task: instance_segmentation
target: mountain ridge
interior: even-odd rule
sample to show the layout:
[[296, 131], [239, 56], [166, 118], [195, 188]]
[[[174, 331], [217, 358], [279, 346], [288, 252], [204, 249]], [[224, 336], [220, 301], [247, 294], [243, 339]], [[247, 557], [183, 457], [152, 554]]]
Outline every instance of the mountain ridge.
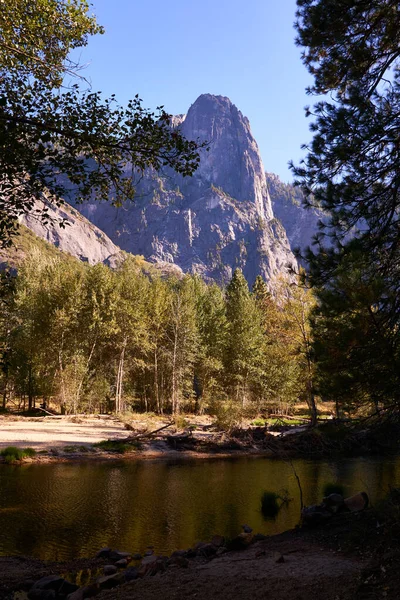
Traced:
[[296, 265], [284, 228], [274, 217], [263, 165], [257, 144], [251, 132], [249, 121], [227, 97], [202, 94], [191, 106], [186, 114], [172, 118], [173, 126], [178, 127], [185, 137], [209, 142], [209, 151], [202, 150], [199, 167], [192, 177], [185, 178], [167, 169], [160, 173], [147, 171], [137, 188], [136, 201], [116, 210], [108, 203], [92, 203], [76, 207], [125, 251], [140, 254], [152, 262], [161, 260], [179, 265], [184, 271], [197, 273], [204, 277], [225, 284], [229, 281], [235, 268], [240, 267], [251, 285], [259, 273], [269, 282]]

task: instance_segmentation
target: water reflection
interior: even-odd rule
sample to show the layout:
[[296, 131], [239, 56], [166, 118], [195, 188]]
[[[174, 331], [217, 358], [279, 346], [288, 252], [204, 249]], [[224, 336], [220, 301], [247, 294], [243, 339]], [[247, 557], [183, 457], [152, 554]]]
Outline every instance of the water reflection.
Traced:
[[[104, 545], [141, 553], [148, 545], [154, 545], [156, 552], [169, 553], [175, 549], [188, 547], [197, 541], [210, 539], [216, 532], [231, 537], [239, 533], [242, 523], [249, 523], [254, 530], [269, 534], [277, 533], [297, 524], [300, 510], [299, 489], [291, 465], [283, 461], [254, 458], [243, 458], [231, 460], [167, 461], [145, 461], [93, 464], [6, 466], [0, 466], [0, 554], [26, 554], [42, 558], [59, 560], [92, 555]], [[301, 481], [305, 504], [320, 502], [325, 483], [339, 481], [349, 495], [363, 489], [369, 493], [373, 501], [386, 493], [390, 486], [400, 482], [400, 460], [353, 459], [334, 462], [308, 461], [294, 461], [293, 465]], [[265, 522], [260, 509], [260, 498], [264, 490], [279, 492], [283, 487], [294, 500], [280, 510], [275, 520]]]

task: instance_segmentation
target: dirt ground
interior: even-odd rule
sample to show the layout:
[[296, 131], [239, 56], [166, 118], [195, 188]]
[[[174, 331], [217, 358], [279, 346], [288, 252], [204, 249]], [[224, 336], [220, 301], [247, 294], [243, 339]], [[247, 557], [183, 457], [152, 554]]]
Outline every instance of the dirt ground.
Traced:
[[48, 450], [67, 446], [84, 445], [90, 445], [109, 438], [121, 439], [126, 438], [128, 433], [123, 423], [112, 417], [104, 416], [90, 418], [62, 417], [28, 418], [0, 417], [0, 449], [12, 445], [20, 448], [31, 447], [38, 451]]
[[[282, 600], [310, 600], [323, 598], [327, 600], [343, 600], [353, 598], [364, 564], [362, 560], [343, 557], [323, 550], [320, 546], [293, 539], [288, 540], [284, 539], [260, 542], [243, 552], [229, 553], [202, 565], [194, 565], [177, 573], [173, 571], [150, 578], [145, 578], [107, 592], [102, 592], [97, 598], [101, 600], [155, 600], [159, 598], [166, 600], [182, 600], [188, 598], [202, 598], [224, 600]], [[282, 554], [285, 562], [277, 563], [277, 556]]]

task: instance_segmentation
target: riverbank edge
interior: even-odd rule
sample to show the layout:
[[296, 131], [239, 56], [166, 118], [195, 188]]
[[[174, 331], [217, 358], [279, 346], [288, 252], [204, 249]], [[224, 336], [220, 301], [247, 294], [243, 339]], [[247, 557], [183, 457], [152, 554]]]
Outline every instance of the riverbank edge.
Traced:
[[[272, 536], [256, 535], [242, 533], [228, 543], [228, 548], [218, 554], [218, 545], [226, 544], [221, 536], [215, 536], [211, 542], [199, 542], [190, 550], [173, 552], [170, 557], [139, 558], [133, 564], [137, 572], [134, 581], [120, 583], [113, 589], [97, 589], [96, 598], [127, 600], [138, 594], [145, 599], [158, 597], [164, 589], [166, 600], [173, 597], [174, 590], [184, 592], [181, 588], [182, 580], [186, 580], [186, 591], [199, 591], [199, 578], [205, 572], [218, 579], [219, 573], [236, 583], [245, 580], [250, 573], [261, 575], [268, 568], [272, 574], [268, 582], [277, 600], [288, 598], [288, 582], [280, 589], [282, 573], [289, 569], [293, 593], [305, 584], [309, 586], [308, 595], [298, 597], [355, 600], [376, 597], [377, 592], [383, 592], [388, 599], [399, 597], [386, 592], [398, 589], [400, 575], [396, 566], [399, 553], [398, 541], [393, 548], [393, 537], [383, 528], [384, 522], [382, 515], [372, 508], [359, 513], [336, 515], [329, 523], [315, 527], [298, 527]], [[110, 564], [110, 557], [80, 558], [68, 561], [59, 562], [18, 555], [14, 556], [0, 556], [0, 591], [6, 600], [13, 600], [15, 591], [28, 586], [42, 578], [52, 575], [70, 578], [72, 574], [88, 570], [95, 574], [97, 578], [105, 565]], [[231, 588], [231, 600], [243, 600], [243, 592]], [[249, 579], [249, 585], [257, 585], [257, 576]], [[332, 595], [332, 585], [337, 586], [337, 595]], [[310, 572], [319, 574], [314, 580], [310, 579]], [[349, 564], [355, 566], [350, 575], [347, 569]], [[240, 542], [239, 546], [231, 546], [235, 540]], [[209, 553], [213, 542], [216, 547]], [[378, 517], [381, 527], [376, 526]], [[381, 552], [382, 543], [386, 553]], [[157, 565], [162, 568], [153, 570]]]
[[42, 454], [32, 457], [28, 457], [8, 463], [0, 456], [0, 464], [14, 466], [18, 465], [43, 464], [101, 462], [156, 460], [173, 460], [177, 459], [192, 460], [200, 460], [221, 459], [253, 457], [277, 458], [275, 454], [269, 451], [258, 449], [250, 450], [245, 448], [245, 450], [215, 451], [206, 451], [208, 452], [181, 450], [148, 450], [122, 453], [114, 452], [90, 452], [60, 453], [57, 455], [52, 455], [49, 451], [48, 455]]
[[[229, 434], [225, 433], [205, 439], [198, 438], [191, 432], [176, 433], [172, 435], [157, 431], [146, 435], [132, 435], [125, 438], [109, 439], [96, 444], [76, 445], [44, 449], [35, 454], [14, 460], [0, 455], [0, 463], [13, 465], [90, 462], [146, 460], [178, 460], [221, 459], [251, 457], [278, 458], [284, 460], [307, 459], [311, 460], [368, 456], [397, 455], [400, 442], [400, 422], [385, 420], [363, 429], [354, 427], [350, 428], [343, 425], [325, 424], [314, 428], [308, 427], [289, 431], [285, 429], [281, 434], [272, 434], [264, 427], [235, 430]], [[158, 434], [148, 440], [153, 433]]]

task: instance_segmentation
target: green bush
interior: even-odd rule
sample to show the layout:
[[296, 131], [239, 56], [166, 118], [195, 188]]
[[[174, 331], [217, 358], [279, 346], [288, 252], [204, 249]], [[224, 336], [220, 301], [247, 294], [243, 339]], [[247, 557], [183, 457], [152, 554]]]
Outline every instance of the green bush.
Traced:
[[32, 448], [28, 447], [28, 448], [21, 449], [13, 446], [9, 446], [2, 450], [0, 454], [4, 459], [6, 463], [10, 463], [15, 461], [19, 461], [27, 457], [32, 457], [36, 455], [36, 451]]
[[30, 447], [28, 447], [23, 450], [25, 456], [28, 457], [32, 458], [33, 457], [36, 455], [36, 450]]
[[214, 425], [218, 430], [230, 433], [234, 429], [241, 427], [242, 421], [242, 410], [241, 406], [231, 401], [216, 403], [210, 408], [210, 413], [213, 414], [215, 418]]

